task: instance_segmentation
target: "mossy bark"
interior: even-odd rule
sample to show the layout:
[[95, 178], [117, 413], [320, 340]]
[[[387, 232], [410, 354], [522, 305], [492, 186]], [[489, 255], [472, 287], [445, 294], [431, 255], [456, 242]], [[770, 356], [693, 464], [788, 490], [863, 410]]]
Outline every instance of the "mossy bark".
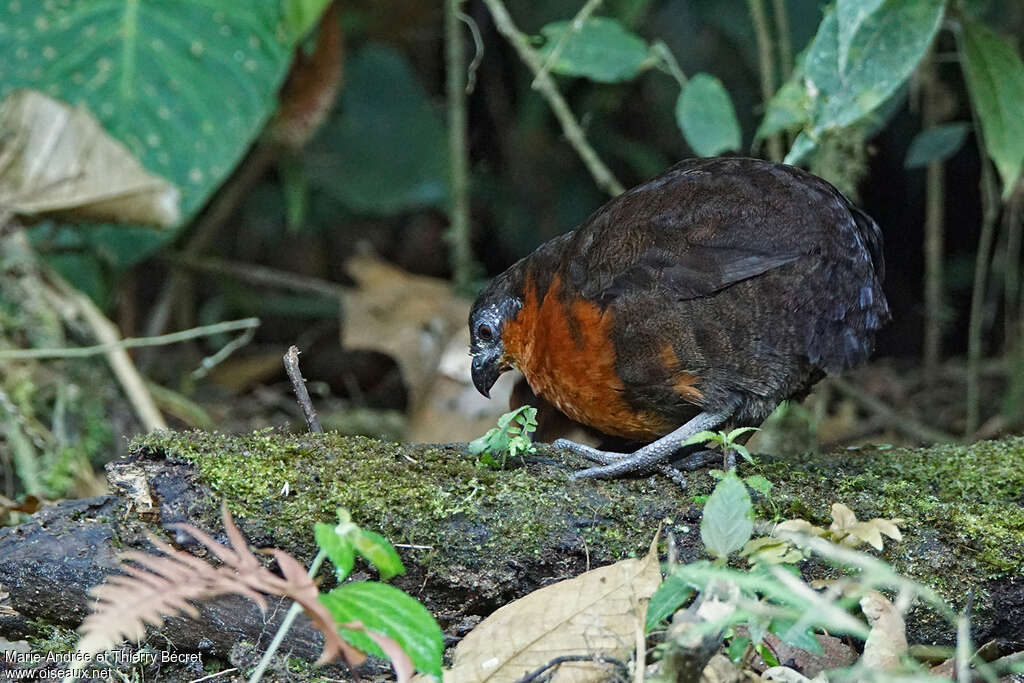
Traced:
[[[14, 529], [0, 529], [0, 581], [11, 594], [11, 606], [24, 620], [40, 618], [73, 626], [85, 615], [85, 591], [113, 567], [117, 549], [148, 546], [144, 531], [155, 531], [187, 544], [171, 525], [185, 520], [218, 535], [222, 529], [218, 507], [224, 499], [253, 546], [279, 546], [306, 563], [314, 556], [312, 523], [335, 520], [336, 508], [345, 506], [360, 525], [383, 534], [396, 544], [409, 572], [395, 582], [425, 603], [451, 635], [459, 636], [496, 608], [540, 586], [645, 550], [660, 522], [675, 534], [684, 561], [700, 557], [699, 510], [693, 496], [710, 493], [715, 481], [707, 472], [693, 473], [686, 491], [660, 475], [630, 480], [569, 482], [568, 474], [585, 463], [549, 448], [500, 470], [479, 466], [463, 445], [401, 445], [357, 437], [259, 432], [244, 437], [193, 432], [156, 434], [135, 441], [130, 456], [108, 466], [116, 497], [64, 504], [64, 526], [31, 522]], [[915, 449], [877, 447], [763, 460], [740, 474], [760, 473], [774, 483], [770, 498], [757, 498], [762, 516], [801, 517], [827, 526], [831, 502], [845, 502], [861, 518], [902, 517], [905, 541], [887, 544], [885, 557], [902, 572], [935, 587], [958, 609], [973, 592], [976, 637], [1024, 638], [1024, 437], [997, 442]], [[53, 574], [63, 602], [42, 595], [26, 567], [41, 558], [58, 567], [73, 555], [80, 565]], [[951, 629], [923, 611], [913, 617], [911, 638], [919, 642], [950, 641]], [[93, 547], [75, 554], [67, 543], [74, 538]], [[227, 643], [215, 642], [211, 652], [222, 654]], [[14, 628], [0, 619], [0, 637]], [[824, 571], [808, 562], [808, 572]]]

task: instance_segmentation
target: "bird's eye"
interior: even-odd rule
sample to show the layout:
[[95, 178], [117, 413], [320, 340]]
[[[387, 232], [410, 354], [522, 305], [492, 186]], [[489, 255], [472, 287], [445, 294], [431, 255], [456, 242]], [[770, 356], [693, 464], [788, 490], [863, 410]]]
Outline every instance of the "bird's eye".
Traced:
[[480, 324], [477, 329], [477, 335], [481, 340], [486, 341], [491, 341], [494, 337], [494, 330], [490, 325], [486, 324]]

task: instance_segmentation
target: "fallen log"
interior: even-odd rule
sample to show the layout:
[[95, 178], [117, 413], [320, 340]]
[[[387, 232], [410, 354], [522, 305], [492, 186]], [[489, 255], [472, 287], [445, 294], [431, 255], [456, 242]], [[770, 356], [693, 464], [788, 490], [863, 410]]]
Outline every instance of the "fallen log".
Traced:
[[[628, 480], [568, 482], [568, 474], [584, 463], [541, 446], [537, 453], [499, 470], [479, 465], [462, 445], [405, 445], [337, 435], [279, 434], [265, 431], [242, 437], [200, 432], [154, 434], [134, 441], [128, 456], [107, 466], [113, 495], [47, 505], [20, 526], [0, 529], [0, 610], [0, 638], [52, 637], [54, 628], [76, 628], [88, 611], [88, 590], [117, 568], [119, 552], [130, 549], [153, 550], [146, 536], [154, 533], [200, 555], [204, 549], [172, 526], [186, 521], [225, 541], [218, 508], [224, 499], [253, 547], [280, 547], [307, 564], [315, 554], [313, 522], [335, 520], [337, 507], [346, 507], [361, 526], [380, 532], [396, 544], [408, 571], [393, 582], [426, 604], [451, 638], [459, 638], [495, 609], [539, 587], [645, 550], [660, 522], [675, 535], [682, 561], [700, 558], [699, 508], [692, 497], [709, 492], [715, 483], [706, 471], [692, 473], [687, 491], [661, 475]], [[973, 591], [975, 612], [971, 620], [976, 640], [1024, 638], [1024, 437], [1004, 441], [923, 449], [871, 448], [761, 460], [740, 474], [759, 473], [775, 483], [770, 498], [757, 498], [763, 516], [801, 517], [826, 526], [831, 502], [847, 503], [860, 518], [903, 518], [904, 542], [887, 545], [885, 558], [903, 573], [935, 587], [958, 609]], [[198, 653], [237, 666], [250, 665], [272, 636], [285, 610], [274, 606], [265, 614], [246, 600], [233, 596], [203, 604], [201, 620], [173, 618], [148, 638], [165, 649]], [[908, 620], [913, 642], [950, 642], [954, 634], [938, 617], [919, 609]], [[302, 619], [281, 650], [307, 662], [316, 659], [322, 638]], [[808, 561], [810, 574], [830, 571]], [[371, 578], [365, 568], [353, 578]]]

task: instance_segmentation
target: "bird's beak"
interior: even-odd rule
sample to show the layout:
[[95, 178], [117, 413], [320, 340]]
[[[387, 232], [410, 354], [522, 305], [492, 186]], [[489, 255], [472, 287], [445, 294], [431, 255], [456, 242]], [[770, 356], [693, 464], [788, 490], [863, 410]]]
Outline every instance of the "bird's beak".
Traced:
[[500, 375], [502, 371], [500, 362], [498, 358], [494, 356], [480, 354], [473, 357], [471, 371], [472, 378], [474, 385], [483, 396], [489, 398], [489, 391]]

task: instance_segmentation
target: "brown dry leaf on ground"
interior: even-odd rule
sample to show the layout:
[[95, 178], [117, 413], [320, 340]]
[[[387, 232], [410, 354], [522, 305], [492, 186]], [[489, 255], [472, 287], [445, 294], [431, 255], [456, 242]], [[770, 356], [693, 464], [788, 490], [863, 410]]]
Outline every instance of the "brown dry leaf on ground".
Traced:
[[[637, 627], [642, 629], [645, 604], [662, 581], [656, 552], [652, 549], [645, 557], [625, 560], [540, 589], [498, 610], [482, 622], [456, 646], [452, 671], [446, 672], [445, 680], [460, 683], [498, 683], [514, 681], [560, 656], [598, 654], [625, 660], [633, 649]], [[560, 665], [552, 680], [575, 683], [608, 680], [607, 669], [594, 662], [573, 662]]]
[[172, 183], [147, 171], [123, 144], [108, 134], [85, 107], [74, 107], [34, 90], [17, 90], [6, 97], [0, 105], [0, 210], [33, 217], [64, 217], [79, 220], [111, 221], [171, 227], [180, 221], [180, 192]]
[[905, 624], [900, 610], [880, 593], [872, 590], [860, 600], [861, 609], [867, 618], [871, 629], [865, 644], [860, 663], [867, 668], [880, 671], [901, 668], [900, 657], [907, 652], [908, 646], [905, 631]]
[[373, 256], [357, 254], [346, 263], [347, 272], [358, 282], [358, 289], [344, 296], [344, 347], [352, 349], [369, 349], [383, 352], [393, 357], [398, 365], [408, 391], [413, 415], [420, 406], [437, 374], [440, 361], [451, 337], [467, 325], [470, 302], [455, 295], [449, 283], [435, 278], [410, 274]]

